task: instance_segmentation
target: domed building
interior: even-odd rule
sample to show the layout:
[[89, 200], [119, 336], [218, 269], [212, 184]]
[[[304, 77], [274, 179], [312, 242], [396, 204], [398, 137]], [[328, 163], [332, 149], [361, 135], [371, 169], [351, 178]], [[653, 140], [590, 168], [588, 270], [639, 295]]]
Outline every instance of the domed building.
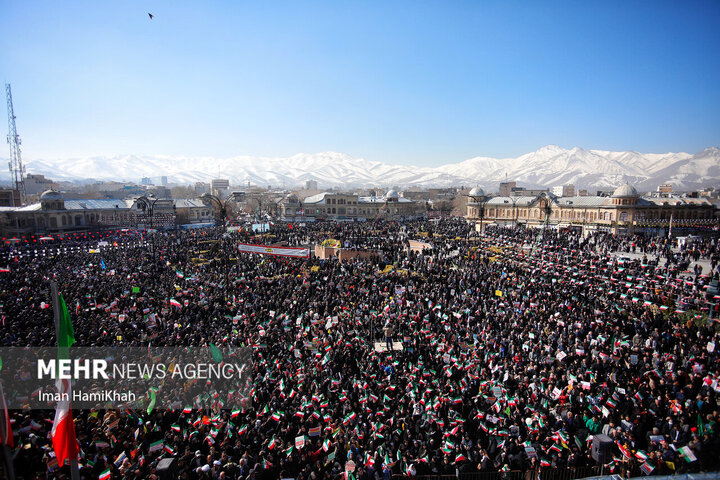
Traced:
[[637, 190], [631, 185], [626, 183], [625, 185], [620, 186], [616, 188], [612, 196], [612, 205], [636, 205], [639, 196]]
[[397, 202], [399, 198], [399, 195], [396, 190], [392, 189], [388, 190], [385, 196], [386, 201], [391, 202]]
[[715, 205], [706, 198], [693, 198], [685, 196], [664, 197], [640, 195], [635, 187], [627, 183], [616, 188], [611, 195], [557, 197], [548, 191], [534, 196], [495, 196], [481, 199], [472, 193], [478, 194], [480, 190], [471, 191], [466, 208], [466, 219], [486, 225], [509, 226], [519, 224], [527, 227], [579, 229], [586, 233], [594, 231], [605, 231], [615, 233], [638, 233], [643, 232], [654, 235], [666, 235], [671, 228], [704, 229], [712, 225], [719, 225]]
[[479, 187], [475, 187], [470, 190], [470, 191], [468, 195], [472, 198], [483, 197], [485, 196], [485, 193], [483, 189]]
[[64, 196], [59, 192], [51, 189], [42, 193], [40, 197], [41, 210], [62, 210], [65, 208], [64, 203]]
[[484, 207], [486, 199], [485, 193], [483, 189], [477, 186], [471, 189], [467, 196], [467, 202], [466, 206], [467, 210], [467, 216], [474, 218], [484, 219]]
[[158, 199], [157, 204], [153, 201], [152, 217], [149, 218], [146, 211], [139, 206], [141, 197], [118, 199], [66, 199], [64, 194], [52, 188], [39, 195], [39, 202], [18, 207], [0, 207], [0, 232], [5, 236], [26, 236], [31, 242], [33, 235], [56, 235], [74, 232], [94, 232], [122, 228], [145, 228], [149, 224], [153, 228], [162, 229], [199, 224], [212, 225], [213, 208], [204, 204], [201, 199]]
[[616, 188], [612, 196], [614, 198], [638, 197], [638, 192], [633, 186], [628, 183], [625, 184]]
[[402, 197], [395, 189], [391, 189], [381, 196], [374, 194], [365, 197], [354, 193], [336, 192], [323, 192], [295, 202], [296, 197], [292, 195], [286, 196], [280, 203], [281, 218], [285, 221], [306, 221], [310, 222], [318, 220], [347, 221], [373, 221], [377, 219], [396, 220], [422, 217], [425, 212], [424, 202], [418, 202]]
[[295, 221], [299, 220], [305, 215], [302, 207], [302, 203], [296, 194], [291, 193], [287, 195], [280, 201], [279, 206], [280, 216], [287, 221]]
[[66, 200], [61, 192], [51, 189], [41, 193], [38, 203], [7, 209], [1, 213], [7, 218], [4, 222], [4, 231], [12, 235], [24, 235], [39, 234], [44, 235], [71, 232], [99, 230], [118, 225], [131, 226], [134, 217], [131, 209], [132, 201], [103, 199], [78, 199]]

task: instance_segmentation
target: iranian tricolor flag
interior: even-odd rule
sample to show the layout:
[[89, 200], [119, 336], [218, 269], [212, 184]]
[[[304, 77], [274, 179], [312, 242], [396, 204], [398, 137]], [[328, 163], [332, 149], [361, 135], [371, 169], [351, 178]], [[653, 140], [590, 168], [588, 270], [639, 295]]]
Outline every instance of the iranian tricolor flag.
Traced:
[[[60, 397], [68, 399], [58, 401], [53, 425], [51, 433], [52, 442], [58, 463], [61, 467], [67, 461], [77, 460], [78, 455], [78, 448], [69, 398], [71, 397], [71, 383], [68, 378], [57, 382], [59, 392], [68, 394]], [[58, 330], [58, 359], [69, 357], [69, 347], [75, 343], [74, 332], [66, 304], [62, 295], [58, 295], [59, 320]]]

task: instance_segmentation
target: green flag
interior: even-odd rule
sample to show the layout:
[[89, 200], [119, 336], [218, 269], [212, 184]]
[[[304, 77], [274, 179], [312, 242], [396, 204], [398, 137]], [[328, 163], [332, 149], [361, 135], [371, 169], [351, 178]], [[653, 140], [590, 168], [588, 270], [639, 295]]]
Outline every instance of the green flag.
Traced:
[[136, 286], [133, 286], [132, 289], [132, 293], [140, 293], [140, 287]]
[[58, 347], [71, 347], [75, 342], [74, 332], [70, 316], [63, 296], [60, 293], [58, 296], [59, 302], [60, 314], [58, 340]]
[[218, 347], [211, 343], [210, 345], [211, 355], [214, 361], [220, 363], [223, 359], [222, 353], [220, 351]]
[[700, 435], [704, 435], [705, 426], [700, 413], [698, 413], [697, 418], [697, 425]]
[[147, 409], [147, 413], [148, 415], [151, 413], [155, 406], [156, 402], [156, 396], [155, 392], [152, 388], [150, 391], [150, 398], [151, 396], [150, 402]]
[[58, 338], [58, 358], [65, 359], [69, 358], [69, 349], [75, 342], [74, 332], [71, 319], [64, 299], [62, 294], [58, 294], [59, 317]]

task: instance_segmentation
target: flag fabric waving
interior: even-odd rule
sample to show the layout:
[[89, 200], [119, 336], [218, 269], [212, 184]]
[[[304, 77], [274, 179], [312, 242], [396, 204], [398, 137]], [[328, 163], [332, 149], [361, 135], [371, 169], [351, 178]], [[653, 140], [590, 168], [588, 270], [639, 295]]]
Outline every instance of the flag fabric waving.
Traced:
[[6, 445], [13, 447], [14, 445], [13, 440], [13, 436], [9, 414], [1, 384], [0, 385], [0, 445]]
[[[71, 381], [67, 379], [58, 382], [58, 390], [66, 400], [59, 400], [56, 409], [54, 421], [51, 432], [52, 441], [58, 464], [62, 466], [66, 460], [72, 461], [78, 458], [78, 449], [70, 403], [71, 391]], [[62, 295], [58, 295], [59, 320], [58, 331], [58, 359], [67, 358], [69, 353], [69, 348], [75, 343], [74, 332], [68, 310]]]

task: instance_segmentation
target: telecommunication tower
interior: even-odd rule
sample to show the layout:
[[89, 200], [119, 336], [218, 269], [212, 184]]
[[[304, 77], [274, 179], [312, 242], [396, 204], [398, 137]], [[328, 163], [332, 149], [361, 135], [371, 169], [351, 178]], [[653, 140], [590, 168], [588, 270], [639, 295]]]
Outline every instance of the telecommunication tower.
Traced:
[[24, 178], [25, 180], [25, 172], [21, 157], [21, 140], [16, 129], [15, 118], [12, 100], [11, 85], [6, 83], [7, 106], [8, 114], [8, 131], [7, 140], [10, 146], [10, 157], [9, 168], [13, 182], [13, 187], [19, 192], [21, 203], [24, 204], [26, 196]]

